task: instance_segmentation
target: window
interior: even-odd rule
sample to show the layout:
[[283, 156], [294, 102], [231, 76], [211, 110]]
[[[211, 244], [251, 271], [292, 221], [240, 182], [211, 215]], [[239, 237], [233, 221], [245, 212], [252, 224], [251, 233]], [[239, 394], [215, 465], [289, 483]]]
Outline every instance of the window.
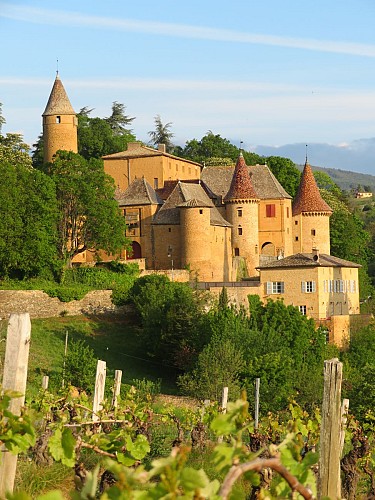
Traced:
[[171, 232], [171, 228], [168, 228], [168, 232]]
[[238, 228], [238, 235], [242, 235], [243, 233], [242, 232], [242, 228], [240, 225]]
[[316, 291], [316, 285], [315, 281], [302, 281], [301, 284], [302, 293], [312, 293]]
[[239, 248], [235, 248], [234, 251], [235, 256], [239, 256], [240, 255]]
[[158, 189], [158, 178], [154, 178], [154, 189]]
[[316, 235], [316, 230], [314, 229], [311, 230], [311, 235], [314, 236]]
[[286, 207], [286, 216], [288, 219], [290, 215], [289, 211], [290, 213], [289, 207]]
[[295, 241], [298, 241], [299, 239], [299, 237], [297, 235], [295, 238]]
[[307, 306], [305, 305], [300, 305], [302, 306], [298, 306], [299, 310], [302, 315], [306, 315], [307, 313]]
[[266, 217], [275, 217], [275, 204], [267, 204], [266, 207]]
[[56, 123], [59, 124], [61, 123], [61, 116], [56, 116]]
[[242, 217], [242, 209], [238, 209], [237, 212], [238, 217]]
[[274, 281], [276, 282], [267, 282], [266, 285], [266, 293], [269, 294], [279, 294], [284, 293], [284, 282]]
[[295, 221], [295, 225], [298, 225], [298, 221], [296, 219]]
[[199, 214], [203, 214], [203, 209], [199, 209]]

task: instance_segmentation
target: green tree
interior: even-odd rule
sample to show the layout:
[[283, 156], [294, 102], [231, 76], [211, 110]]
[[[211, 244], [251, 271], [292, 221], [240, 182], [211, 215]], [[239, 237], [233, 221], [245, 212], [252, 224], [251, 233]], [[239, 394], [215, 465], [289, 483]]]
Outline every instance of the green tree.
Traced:
[[54, 161], [48, 167], [48, 172], [56, 186], [56, 193], [59, 211], [58, 234], [58, 252], [61, 259], [69, 265], [73, 257], [87, 250], [95, 252], [102, 250], [111, 253], [115, 253], [127, 246], [128, 242], [125, 236], [125, 223], [114, 197], [115, 188], [112, 178], [104, 172], [102, 161], [93, 159], [87, 161], [81, 156], [72, 152], [58, 151]]
[[269, 156], [266, 160], [269, 167], [272, 172], [283, 187], [290, 195], [294, 198], [297, 192], [299, 186], [301, 174], [295, 165], [290, 159], [276, 156]]
[[5, 138], [0, 135], [0, 197], [2, 201], [0, 205], [0, 277], [7, 276], [20, 279], [54, 271], [57, 258], [56, 247], [57, 235], [56, 231], [57, 209], [54, 184], [46, 175], [32, 168], [30, 156], [25, 152], [27, 145], [24, 144], [21, 136], [17, 134], [8, 134]]
[[208, 399], [216, 401], [220, 401], [222, 395], [223, 387], [228, 387], [229, 398], [232, 400], [239, 397], [241, 386], [240, 374], [244, 366], [244, 362], [242, 352], [238, 350], [231, 340], [214, 337], [199, 355], [196, 366], [192, 372], [181, 375], [178, 379], [178, 385], [183, 393], [201, 399]]
[[65, 381], [65, 383], [73, 386], [90, 394], [94, 392], [96, 367], [97, 361], [93, 350], [82, 340], [70, 342], [65, 361], [65, 370], [63, 374]]
[[130, 117], [125, 114], [126, 107], [124, 104], [114, 101], [112, 104], [112, 114], [108, 118], [104, 118], [109, 125], [115, 136], [121, 136], [129, 134], [132, 134], [133, 130], [129, 127], [135, 118], [136, 117]]
[[2, 128], [2, 127], [6, 122], [5, 118], [3, 117], [2, 110], [2, 103], [0, 103], [0, 134], [1, 136]]
[[[89, 115], [91, 111], [87, 107], [82, 109], [78, 115], [78, 153], [86, 159], [97, 158], [101, 158], [102, 156], [126, 150], [128, 142], [135, 141], [135, 136], [124, 128], [121, 120], [126, 118], [119, 118], [118, 114], [112, 115], [108, 118], [104, 119], [97, 117], [92, 118]], [[116, 102], [116, 107], [115, 112], [118, 107], [123, 106]]]
[[156, 146], [159, 144], [165, 144], [167, 152], [173, 151], [174, 147], [172, 140], [174, 136], [170, 129], [171, 129], [172, 122], [164, 124], [162, 123], [160, 115], [156, 115], [155, 119], [154, 117], [155, 130], [149, 131], [148, 134], [150, 137], [150, 145]]
[[149, 354], [159, 360], [183, 369], [188, 368], [206, 343], [205, 337], [200, 328], [203, 312], [203, 302], [200, 292], [192, 289], [188, 284], [169, 281], [165, 276], [140, 277], [135, 283], [131, 295], [142, 322], [144, 342]]

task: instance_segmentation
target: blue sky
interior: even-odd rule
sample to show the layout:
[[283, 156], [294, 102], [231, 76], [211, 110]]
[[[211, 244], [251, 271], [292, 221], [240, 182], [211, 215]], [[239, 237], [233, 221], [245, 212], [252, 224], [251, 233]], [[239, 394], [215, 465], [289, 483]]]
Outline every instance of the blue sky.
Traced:
[[[21, 132], [31, 145], [41, 131], [41, 118], [55, 77], [57, 60], [61, 79], [76, 111], [85, 106], [94, 108], [92, 116], [109, 116], [113, 100], [126, 104], [128, 115], [135, 116], [133, 127], [138, 140], [148, 141], [148, 131], [153, 129], [155, 116], [159, 114], [164, 123], [171, 121], [176, 143], [182, 144], [193, 138], [200, 139], [209, 129], [238, 145], [244, 140], [245, 148], [253, 150], [258, 145], [278, 146], [293, 143], [325, 143], [342, 146], [358, 139], [375, 137], [375, 2], [371, 0], [270, 0], [266, 1], [240, 0], [139, 1], [97, 0], [0, 1], [0, 26], [2, 45], [0, 80], [0, 98], [6, 123], [3, 132]], [[301, 148], [302, 163], [305, 149]]]

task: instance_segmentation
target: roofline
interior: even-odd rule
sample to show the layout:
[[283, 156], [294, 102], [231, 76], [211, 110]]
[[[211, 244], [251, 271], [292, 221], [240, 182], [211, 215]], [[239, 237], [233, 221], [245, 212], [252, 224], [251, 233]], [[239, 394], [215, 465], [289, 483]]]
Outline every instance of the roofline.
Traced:
[[[175, 159], [189, 163], [198, 166], [203, 170], [203, 165], [197, 162], [184, 158], [179, 157], [174, 155], [150, 148], [142, 145], [141, 148], [149, 151], [149, 154], [142, 155], [142, 157], [146, 157], [163, 156], [170, 158]], [[113, 154], [102, 156], [101, 158], [106, 160], [129, 159], [133, 159], [141, 157], [135, 154], [128, 155], [126, 150], [123, 152], [113, 153]], [[120, 156], [121, 153], [125, 153], [123, 156]]]

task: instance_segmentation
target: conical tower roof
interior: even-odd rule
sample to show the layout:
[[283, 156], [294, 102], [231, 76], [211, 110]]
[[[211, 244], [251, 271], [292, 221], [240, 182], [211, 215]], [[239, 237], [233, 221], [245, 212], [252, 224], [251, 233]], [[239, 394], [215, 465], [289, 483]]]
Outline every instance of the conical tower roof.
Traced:
[[75, 112], [70, 102], [63, 85], [60, 79], [58, 74], [57, 74], [47, 105], [43, 114], [43, 116], [54, 115], [75, 115]]
[[325, 212], [332, 213], [332, 210], [326, 202], [322, 198], [314, 177], [311, 167], [306, 160], [298, 191], [292, 207], [292, 212], [293, 216], [298, 215], [303, 212]]
[[253, 187], [248, 169], [243, 156], [241, 152], [236, 164], [231, 183], [229, 190], [224, 199], [224, 201], [227, 201], [239, 199], [243, 200], [246, 199], [259, 199]]

